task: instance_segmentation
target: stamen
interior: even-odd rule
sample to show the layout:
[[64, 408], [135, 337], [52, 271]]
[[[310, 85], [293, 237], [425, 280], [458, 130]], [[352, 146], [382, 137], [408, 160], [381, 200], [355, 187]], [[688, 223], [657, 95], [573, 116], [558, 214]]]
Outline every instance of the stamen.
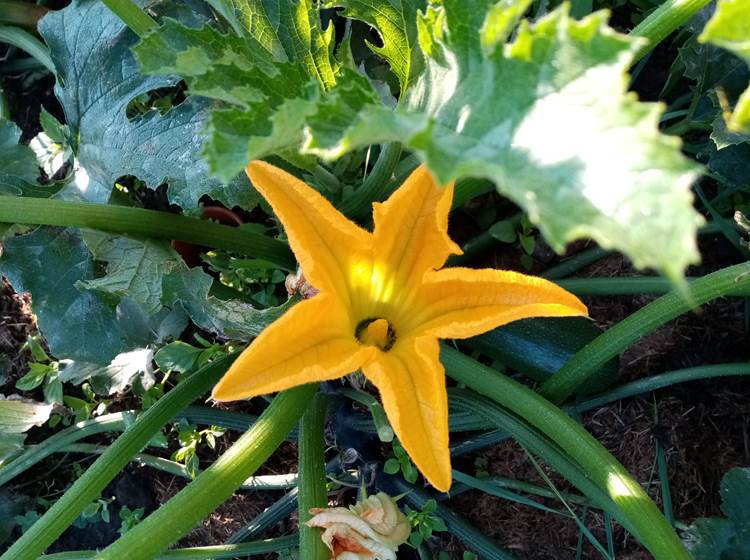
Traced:
[[369, 318], [360, 322], [355, 331], [355, 335], [359, 342], [365, 345], [378, 347], [381, 351], [387, 351], [391, 349], [396, 339], [395, 332], [391, 325], [386, 319], [380, 318]]

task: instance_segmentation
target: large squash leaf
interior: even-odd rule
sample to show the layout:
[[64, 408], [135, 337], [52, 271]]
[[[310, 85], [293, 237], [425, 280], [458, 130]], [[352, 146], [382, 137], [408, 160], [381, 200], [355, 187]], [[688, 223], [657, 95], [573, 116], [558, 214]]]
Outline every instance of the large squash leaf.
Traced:
[[144, 72], [157, 75], [178, 74], [185, 79], [192, 94], [225, 102], [230, 105], [213, 112], [207, 130], [209, 137], [205, 153], [213, 172], [225, 180], [241, 171], [249, 160], [278, 152], [304, 165], [296, 150], [303, 139], [305, 119], [314, 109], [318, 92], [334, 86], [339, 68], [332, 55], [333, 26], [322, 30], [317, 10], [311, 1], [289, 2], [282, 0], [217, 0], [211, 3], [232, 23], [233, 31], [225, 32], [210, 24], [196, 30], [172, 19], [165, 18], [162, 27], [145, 38], [134, 50]]
[[656, 267], [674, 279], [679, 279], [686, 265], [699, 260], [694, 238], [700, 219], [691, 204], [689, 187], [699, 168], [679, 154], [680, 140], [658, 133], [659, 104], [639, 103], [633, 93], [627, 93], [627, 72], [640, 41], [616, 33], [606, 25], [607, 14], [600, 11], [578, 22], [570, 18], [566, 4], [533, 24], [521, 22], [513, 42], [505, 44], [521, 12], [518, 2], [503, 2], [446, 0], [419, 17], [419, 37], [426, 68], [394, 112], [376, 102], [377, 96], [365, 79], [338, 84], [321, 102], [317, 111], [308, 121], [306, 151], [332, 159], [351, 149], [376, 142], [401, 141], [420, 156], [443, 183], [463, 177], [482, 177], [494, 181], [499, 191], [522, 207], [556, 250], [563, 250], [565, 243], [587, 235], [603, 246], [624, 251], [638, 267]]
[[[188, 209], [196, 208], [200, 197], [205, 193], [229, 205], [255, 206], [257, 199], [244, 176], [232, 177], [224, 183], [209, 176], [207, 165], [198, 157], [204, 141], [200, 133], [208, 116], [211, 103], [205, 99], [189, 98], [163, 115], [154, 109], [132, 119], [125, 113], [129, 103], [142, 94], [176, 84], [177, 76], [145, 76], [141, 74], [130, 50], [137, 38], [106, 6], [97, 0], [75, 0], [65, 9], [49, 13], [40, 23], [39, 31], [50, 47], [57, 71], [56, 95], [64, 109], [67, 123], [78, 143], [74, 146], [80, 167], [76, 180], [65, 192], [65, 196], [105, 203], [116, 179], [132, 174], [154, 188], [165, 181], [169, 184], [168, 194], [171, 201]], [[197, 14], [185, 17], [195, 24]]]

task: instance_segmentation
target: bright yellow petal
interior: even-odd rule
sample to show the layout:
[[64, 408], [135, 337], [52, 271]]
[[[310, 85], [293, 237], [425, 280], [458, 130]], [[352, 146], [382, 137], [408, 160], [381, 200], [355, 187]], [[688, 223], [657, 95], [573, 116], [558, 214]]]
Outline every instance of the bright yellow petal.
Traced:
[[399, 340], [389, 352], [377, 352], [373, 360], [363, 366], [364, 373], [379, 389], [384, 408], [396, 435], [417, 467], [434, 487], [441, 491], [446, 491], [450, 488], [452, 479], [448, 443], [448, 407], [444, 369], [439, 360], [439, 346], [436, 338], [425, 338]]
[[338, 294], [346, 304], [349, 298], [347, 284], [352, 264], [362, 252], [369, 254], [371, 246], [371, 234], [350, 221], [336, 210], [320, 193], [285, 171], [262, 161], [253, 161], [246, 167], [246, 173], [255, 187], [269, 203], [285, 228], [292, 249], [299, 262], [303, 272], [311, 284], [322, 291], [332, 291]]
[[468, 338], [515, 320], [532, 317], [571, 316], [587, 316], [587, 308], [576, 296], [547, 280], [514, 272], [488, 269], [449, 268], [425, 275], [418, 299], [422, 304], [421, 310], [415, 305], [414, 320], [418, 324], [413, 335], [430, 335], [442, 338]]
[[214, 388], [212, 396], [217, 401], [230, 401], [278, 391], [306, 383], [334, 379], [357, 370], [374, 350], [359, 344], [355, 339], [353, 327], [347, 313], [332, 296], [320, 294], [310, 299], [300, 302], [262, 332], [240, 356]]
[[453, 196], [453, 184], [439, 187], [427, 168], [420, 165], [386, 202], [374, 205], [374, 224], [375, 262], [384, 266], [387, 275], [396, 275], [403, 287], [413, 282], [418, 282], [426, 271], [440, 268], [450, 254], [460, 254], [461, 250], [447, 235], [448, 216]]

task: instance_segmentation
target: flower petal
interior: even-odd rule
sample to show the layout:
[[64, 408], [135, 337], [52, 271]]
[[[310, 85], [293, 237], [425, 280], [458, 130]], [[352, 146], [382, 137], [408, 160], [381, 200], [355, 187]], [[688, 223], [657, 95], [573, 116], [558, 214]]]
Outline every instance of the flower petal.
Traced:
[[434, 337], [399, 340], [389, 352], [378, 352], [374, 358], [363, 366], [364, 374], [378, 387], [387, 416], [402, 445], [418, 468], [432, 485], [440, 491], [446, 491], [450, 488], [452, 479], [448, 443], [448, 408], [444, 369], [439, 360], [439, 345]]
[[419, 166], [409, 177], [399, 189], [383, 204], [374, 203], [374, 224], [375, 262], [385, 263], [386, 269], [400, 278], [419, 281], [426, 271], [440, 268], [450, 254], [460, 254], [461, 250], [450, 238], [447, 233], [448, 217], [453, 196], [453, 187], [452, 183], [441, 188], [435, 181], [426, 166]]
[[283, 170], [262, 161], [253, 161], [246, 167], [246, 173], [255, 187], [269, 203], [285, 228], [292, 249], [306, 277], [314, 287], [322, 291], [335, 291], [346, 303], [348, 299], [347, 279], [350, 274], [351, 264], [361, 252], [369, 255], [371, 244], [371, 234], [350, 221], [340, 213], [317, 191]]
[[374, 350], [360, 345], [354, 337], [353, 326], [344, 308], [340, 306], [332, 296], [321, 294], [308, 300], [302, 301], [263, 331], [239, 357], [224, 376], [214, 388], [212, 396], [217, 401], [230, 401], [278, 391], [302, 384], [341, 377], [358, 369]]
[[489, 269], [448, 268], [425, 275], [424, 282], [420, 289], [419, 300], [425, 302], [421, 311], [415, 310], [415, 322], [419, 324], [411, 335], [429, 335], [441, 338], [469, 338], [512, 321], [532, 317], [571, 316], [584, 316], [588, 314], [586, 306], [574, 295], [553, 283], [544, 279], [514, 272]]

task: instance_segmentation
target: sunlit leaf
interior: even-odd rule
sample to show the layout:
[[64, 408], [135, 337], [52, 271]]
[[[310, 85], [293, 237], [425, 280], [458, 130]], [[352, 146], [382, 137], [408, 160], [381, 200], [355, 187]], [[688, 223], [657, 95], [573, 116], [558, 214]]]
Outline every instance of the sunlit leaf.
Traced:
[[[707, 24], [699, 40], [712, 43], [723, 48], [727, 49], [750, 64], [750, 4], [750, 0], [719, 0], [714, 16]], [[740, 97], [728, 121], [729, 128], [735, 132], [750, 133], [750, 86]]]
[[694, 240], [699, 218], [693, 209], [688, 188], [699, 169], [679, 153], [680, 140], [658, 133], [659, 105], [639, 102], [627, 89], [627, 72], [640, 41], [615, 33], [606, 23], [606, 13], [598, 12], [578, 22], [570, 18], [565, 5], [532, 24], [521, 22], [512, 44], [504, 43], [518, 14], [516, 3], [500, 3], [486, 13], [489, 2], [446, 0], [441, 7], [432, 7], [420, 19], [420, 45], [426, 56], [425, 69], [394, 112], [374, 100], [378, 97], [365, 79], [338, 84], [324, 99], [308, 123], [306, 150], [331, 159], [349, 150], [377, 142], [402, 141], [422, 158], [442, 182], [464, 177], [483, 177], [495, 181], [499, 191], [521, 206], [558, 252], [567, 242], [589, 235], [603, 246], [623, 250], [638, 267], [657, 267], [676, 280], [686, 265], [699, 259]]

